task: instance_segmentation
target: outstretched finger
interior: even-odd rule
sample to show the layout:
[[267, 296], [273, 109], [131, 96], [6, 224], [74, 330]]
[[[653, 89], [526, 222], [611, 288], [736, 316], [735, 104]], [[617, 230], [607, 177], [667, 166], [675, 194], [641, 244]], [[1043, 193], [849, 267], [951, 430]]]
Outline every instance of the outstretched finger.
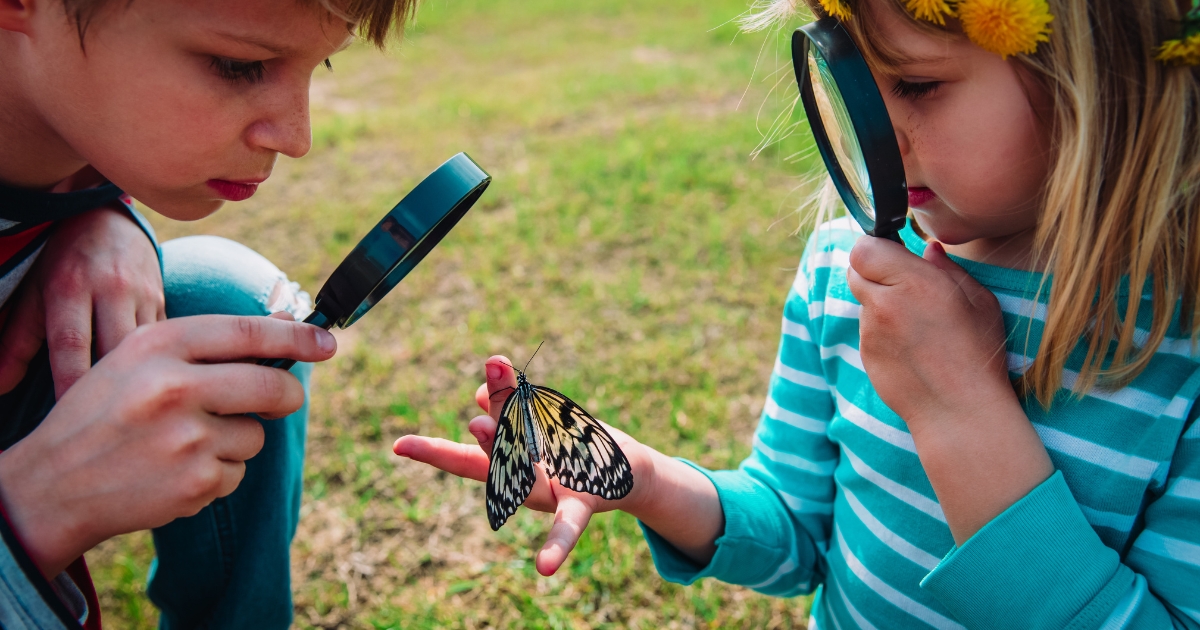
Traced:
[[476, 391], [475, 396], [477, 404], [485, 413], [489, 412], [490, 406], [489, 396], [487, 382], [480, 384]]
[[590, 520], [592, 509], [579, 498], [568, 494], [559, 499], [554, 522], [544, 545], [537, 555], [535, 563], [539, 573], [544, 576], [553, 575], [563, 563], [578, 541]]
[[462, 444], [439, 438], [431, 438], [414, 435], [407, 435], [398, 439], [392, 448], [396, 455], [431, 465], [453, 475], [478, 481], [485, 481], [488, 473], [489, 461], [488, 456], [475, 447], [468, 444]]

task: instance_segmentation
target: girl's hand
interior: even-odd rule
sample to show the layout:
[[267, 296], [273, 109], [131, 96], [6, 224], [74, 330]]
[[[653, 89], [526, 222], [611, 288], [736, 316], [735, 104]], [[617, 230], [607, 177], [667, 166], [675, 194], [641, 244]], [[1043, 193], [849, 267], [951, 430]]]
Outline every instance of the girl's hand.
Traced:
[[881, 399], [917, 432], [927, 419], [960, 417], [996, 398], [1017, 400], [1007, 374], [1004, 325], [997, 298], [946, 255], [940, 243], [930, 243], [922, 260], [894, 242], [878, 238], [861, 238], [851, 252], [848, 279], [850, 289], [862, 305], [860, 320], [860, 349], [863, 365]]
[[[706, 476], [690, 466], [643, 445], [624, 433], [605, 425], [629, 460], [634, 478], [633, 490], [621, 500], [608, 501], [587, 493], [577, 493], [548, 478], [540, 466], [536, 467], [536, 482], [524, 505], [531, 509], [555, 513], [555, 520], [547, 539], [536, 558], [536, 569], [544, 576], [555, 574], [577, 542], [594, 513], [620, 509], [633, 515], [700, 565], [707, 564], [715, 551], [715, 541], [724, 530], [724, 516], [716, 489]], [[401, 437], [394, 445], [395, 454], [429, 464], [457, 476], [486, 482], [497, 422], [507, 393], [512, 392], [518, 382], [510, 362], [506, 357], [492, 356], [486, 363], [487, 382], [476, 391], [476, 402], [490, 414], [470, 420], [469, 429], [478, 441], [478, 448], [445, 440], [412, 435]]]
[[1002, 315], [995, 296], [947, 257], [940, 243], [930, 243], [923, 260], [896, 243], [876, 238], [862, 238], [850, 254], [849, 287], [863, 306], [860, 316], [860, 350], [865, 370], [882, 400], [907, 423], [923, 467], [938, 498], [955, 541], [959, 545], [1050, 476], [1054, 465], [1008, 380]]
[[[536, 568], [544, 577], [554, 574], [574, 547], [587, 525], [592, 514], [619, 509], [636, 513], [650, 486], [653, 468], [648, 449], [626, 434], [609, 426], [605, 425], [629, 461], [634, 475], [633, 489], [622, 499], [610, 501], [588, 493], [575, 492], [548, 478], [544, 469], [535, 463], [536, 482], [524, 506], [531, 509], [555, 514], [554, 522], [546, 541], [536, 557]], [[429, 464], [457, 476], [486, 482], [497, 424], [503, 404], [514, 391], [517, 384], [516, 375], [507, 358], [493, 355], [486, 363], [487, 382], [477, 389], [476, 403], [490, 415], [477, 416], [469, 422], [468, 429], [478, 442], [478, 448], [442, 439], [410, 435], [397, 440], [393, 449], [396, 454]]]
[[124, 212], [106, 207], [58, 223], [17, 296], [0, 338], [0, 393], [11, 391], [23, 379], [28, 365], [46, 340], [49, 346], [49, 358], [58, 399], [93, 365], [93, 346], [96, 360], [110, 353], [135, 327], [165, 319], [162, 279], [156, 250], [141, 229]]
[[217, 315], [184, 317], [142, 326], [77, 381], [33, 432], [0, 455], [0, 503], [25, 548], [44, 575], [54, 576], [89, 548], [112, 536], [163, 525], [179, 517], [193, 515], [216, 498], [228, 495], [240, 484], [247, 460], [259, 452], [265, 438], [260, 421], [243, 415], [253, 413], [274, 419], [296, 411], [304, 402], [304, 391], [297, 379], [286, 371], [238, 361], [260, 357], [282, 357], [305, 361], [322, 361], [332, 357], [337, 344], [330, 333], [281, 313], [268, 317], [240, 317]]

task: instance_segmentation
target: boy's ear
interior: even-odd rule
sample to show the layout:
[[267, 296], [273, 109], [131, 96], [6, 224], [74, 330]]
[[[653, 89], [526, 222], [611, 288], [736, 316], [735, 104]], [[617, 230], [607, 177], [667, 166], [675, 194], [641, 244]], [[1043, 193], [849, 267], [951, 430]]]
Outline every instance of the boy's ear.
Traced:
[[27, 33], [29, 28], [36, 0], [0, 0], [0, 30], [4, 30], [23, 33]]

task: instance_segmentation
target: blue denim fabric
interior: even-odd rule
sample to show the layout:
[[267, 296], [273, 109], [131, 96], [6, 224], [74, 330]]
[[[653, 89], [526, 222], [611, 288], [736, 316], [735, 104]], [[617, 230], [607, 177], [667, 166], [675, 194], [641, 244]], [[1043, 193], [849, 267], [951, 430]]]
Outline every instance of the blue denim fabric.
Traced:
[[[148, 596], [161, 609], [160, 628], [175, 630], [185, 628], [264, 629], [289, 627], [293, 616], [290, 575], [290, 544], [296, 530], [299, 513], [308, 403], [287, 418], [262, 421], [266, 435], [263, 450], [247, 463], [245, 478], [233, 494], [217, 500], [193, 517], [182, 518], [152, 532], [158, 556], [151, 569]], [[307, 296], [267, 259], [243, 245], [220, 237], [193, 236], [162, 243], [166, 311], [170, 318], [201, 314], [265, 315], [284, 308], [301, 318], [305, 315]], [[312, 364], [297, 364], [292, 371], [307, 388]]]

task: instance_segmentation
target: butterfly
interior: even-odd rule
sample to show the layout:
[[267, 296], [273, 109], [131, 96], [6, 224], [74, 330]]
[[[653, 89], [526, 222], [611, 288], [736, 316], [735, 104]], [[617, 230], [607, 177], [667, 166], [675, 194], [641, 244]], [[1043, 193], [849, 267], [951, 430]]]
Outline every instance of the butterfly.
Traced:
[[535, 465], [541, 464], [551, 478], [556, 478], [563, 487], [580, 492], [587, 492], [610, 500], [625, 497], [633, 488], [633, 474], [627, 458], [603, 425], [580, 406], [558, 391], [530, 383], [523, 370], [517, 370], [518, 383], [505, 402], [501, 412], [493, 445], [487, 480], [486, 503], [489, 524], [497, 531], [528, 497], [535, 482]]

